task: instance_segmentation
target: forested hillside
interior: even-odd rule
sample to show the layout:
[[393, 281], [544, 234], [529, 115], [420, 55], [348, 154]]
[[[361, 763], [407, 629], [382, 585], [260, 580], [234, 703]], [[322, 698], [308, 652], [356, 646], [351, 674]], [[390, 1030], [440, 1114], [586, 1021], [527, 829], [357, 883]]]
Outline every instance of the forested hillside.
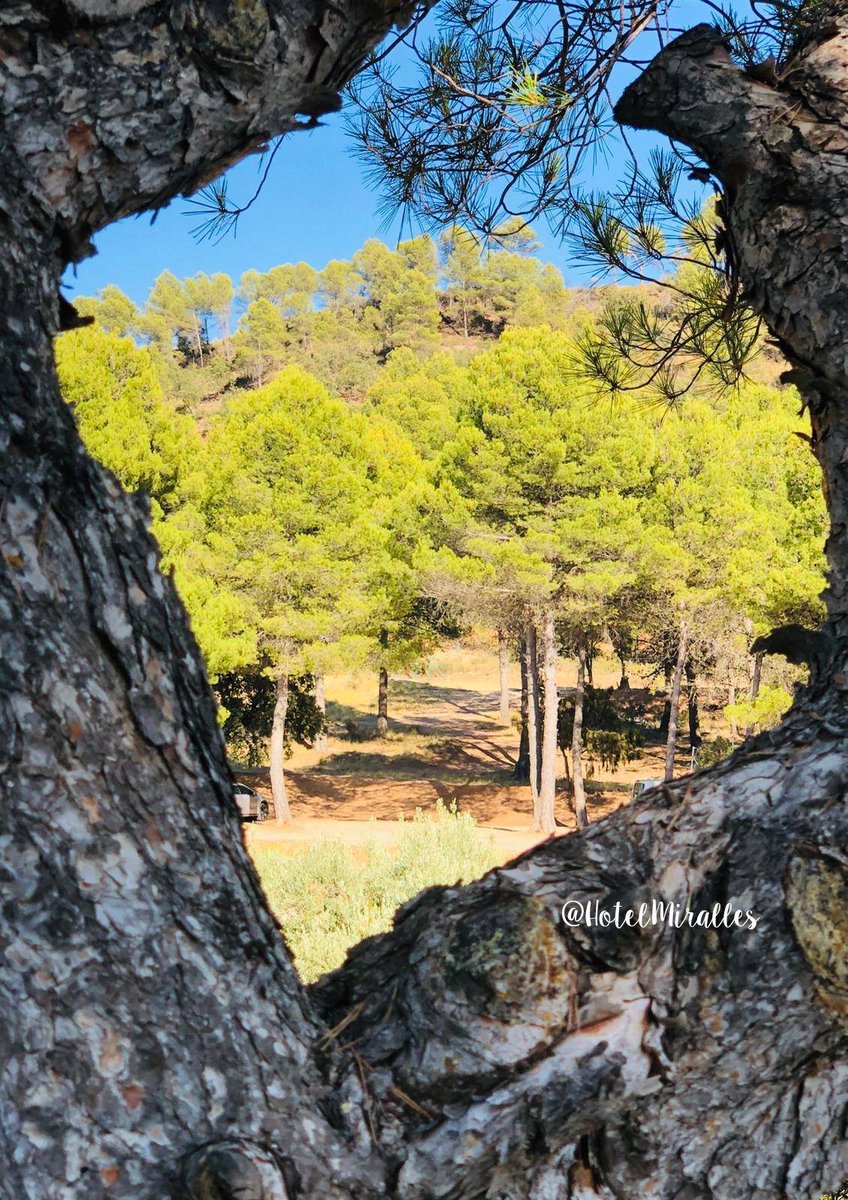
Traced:
[[[173, 571], [223, 707], [232, 752], [257, 754], [268, 736], [277, 817], [288, 816], [283, 766], [286, 742], [321, 736], [324, 674], [371, 669], [379, 695], [378, 730], [388, 728], [387, 683], [390, 673], [420, 663], [445, 635], [471, 625], [496, 631], [505, 656], [520, 654], [523, 669], [522, 744], [517, 770], [530, 786], [536, 826], [553, 829], [556, 756], [567, 747], [577, 824], [586, 820], [581, 761], [588, 738], [611, 756], [627, 754], [634, 735], [592, 692], [592, 663], [602, 643], [615, 648], [625, 684], [629, 662], [650, 663], [668, 694], [664, 723], [673, 767], [679, 697], [688, 695], [690, 742], [698, 745], [698, 680], [749, 698], [738, 710], [740, 729], [772, 721], [788, 703], [792, 672], [780, 671], [761, 689], [761, 660], [748, 657], [752, 639], [778, 625], [819, 623], [825, 510], [795, 391], [770, 387], [777, 363], [764, 346], [741, 387], [721, 390], [708, 377], [671, 408], [649, 387], [624, 390], [613, 403], [586, 377], [585, 354], [597, 324], [622, 304], [662, 316], [663, 290], [651, 287], [568, 290], [556, 270], [536, 259], [533, 234], [506, 226], [488, 251], [460, 229], [401, 243], [395, 251], [372, 239], [348, 262], [331, 262], [321, 271], [303, 263], [244, 273], [237, 287], [227, 276], [158, 277], [142, 310], [114, 287], [76, 305], [93, 323], [60, 339], [57, 354], [62, 387], [89, 448], [130, 489], [146, 492], [165, 567]], [[560, 654], [578, 663], [578, 691], [566, 704], [558, 704], [555, 667]]]

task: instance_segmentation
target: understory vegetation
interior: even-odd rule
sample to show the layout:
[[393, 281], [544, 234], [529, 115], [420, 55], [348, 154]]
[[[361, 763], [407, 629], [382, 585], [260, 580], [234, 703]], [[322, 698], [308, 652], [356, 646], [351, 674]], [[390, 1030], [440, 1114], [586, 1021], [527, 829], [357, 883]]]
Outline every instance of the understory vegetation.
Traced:
[[340, 839], [322, 838], [291, 857], [271, 848], [256, 847], [252, 855], [272, 911], [284, 930], [301, 978], [308, 983], [341, 964], [349, 948], [365, 938], [389, 930], [399, 907], [427, 887], [467, 882], [481, 876], [499, 862], [490, 841], [471, 816], [437, 802], [435, 814], [418, 811], [411, 822], [401, 819], [396, 843], [388, 847], [372, 840], [357, 849]]

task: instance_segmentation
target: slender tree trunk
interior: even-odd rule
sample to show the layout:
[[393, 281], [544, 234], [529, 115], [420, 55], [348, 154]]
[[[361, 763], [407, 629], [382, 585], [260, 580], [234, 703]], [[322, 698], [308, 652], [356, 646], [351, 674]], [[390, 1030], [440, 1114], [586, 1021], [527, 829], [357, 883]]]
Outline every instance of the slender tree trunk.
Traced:
[[510, 725], [509, 694], [509, 662], [507, 641], [503, 632], [499, 630], [498, 637], [499, 684], [499, 719], [501, 724], [506, 726]]
[[668, 781], [674, 778], [674, 769], [677, 744], [680, 696], [682, 679], [687, 652], [688, 642], [687, 626], [685, 621], [681, 621], [679, 633], [678, 653], [676, 663], [672, 677], [669, 699], [669, 716], [664, 779]]
[[514, 782], [524, 784], [529, 783], [531, 778], [529, 748], [528, 715], [529, 710], [528, 687], [527, 656], [524, 631], [519, 638], [519, 658], [521, 681], [520, 716], [520, 736], [518, 753], [512, 776]]
[[759, 692], [761, 680], [763, 653], [762, 652], [755, 654], [752, 658], [752, 665], [750, 691], [750, 699], [752, 702], [757, 699]]
[[285, 728], [288, 704], [289, 677], [287, 672], [281, 672], [277, 679], [275, 705], [274, 709], [270, 742], [270, 776], [273, 800], [275, 808], [275, 819], [278, 824], [291, 823], [292, 819], [287, 797], [284, 770], [285, 746]]
[[195, 340], [199, 357], [200, 365], [203, 366], [203, 353], [200, 324], [195, 313], [194, 318], [194, 324]]
[[315, 677], [315, 705], [323, 720], [322, 730], [315, 739], [315, 749], [322, 754], [326, 753], [328, 745], [326, 725], [326, 711], [325, 682], [323, 672], [318, 672]]
[[[735, 684], [731, 682], [728, 689], [728, 705], [733, 706], [736, 702], [736, 689]], [[732, 740], [738, 738], [738, 728], [735, 716], [731, 716], [730, 721], [730, 732]]]
[[544, 712], [539, 794], [539, 818], [542, 832], [553, 833], [556, 828], [555, 812], [558, 717], [558, 694], [556, 674], [557, 656], [554, 616], [552, 612], [546, 612], [544, 619], [542, 637], [544, 682]]
[[702, 742], [699, 729], [699, 714], [697, 676], [690, 658], [686, 658], [685, 671], [687, 683], [687, 702], [688, 730], [690, 746], [695, 750]]
[[594, 656], [591, 652], [587, 650], [586, 655], [586, 682], [590, 687], [594, 687], [593, 676], [593, 666]]
[[665, 696], [663, 707], [658, 730], [661, 736], [667, 737], [668, 734], [671, 711], [670, 694], [674, 668], [672, 664], [663, 664]]
[[222, 337], [225, 359], [229, 364], [232, 360], [233, 355], [232, 350], [232, 307], [230, 304], [220, 315]]
[[577, 829], [584, 829], [588, 824], [582, 760], [584, 703], [586, 679], [586, 650], [582, 643], [578, 643], [577, 652], [577, 677], [575, 695], [575, 705], [571, 752], [572, 764], [573, 805]]
[[621, 669], [621, 673], [618, 688], [621, 690], [628, 689], [630, 685], [628, 676], [627, 675], [627, 664], [624, 656], [619, 655], [619, 660]]
[[376, 729], [377, 738], [383, 738], [387, 735], [389, 726], [388, 715], [388, 672], [386, 666], [381, 666], [379, 670], [378, 683], [378, 699]]
[[533, 811], [533, 830], [542, 830], [542, 818], [539, 795], [541, 758], [540, 747], [541, 715], [540, 711], [537, 644], [536, 629], [532, 619], [525, 624], [524, 635], [525, 661], [527, 681], [528, 703], [527, 722], [528, 736], [529, 778]]

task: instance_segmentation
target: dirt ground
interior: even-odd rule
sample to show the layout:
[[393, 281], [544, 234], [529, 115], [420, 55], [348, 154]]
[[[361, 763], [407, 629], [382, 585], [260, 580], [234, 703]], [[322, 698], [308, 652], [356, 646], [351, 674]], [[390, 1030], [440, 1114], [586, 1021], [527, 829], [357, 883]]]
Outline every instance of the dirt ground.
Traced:
[[[391, 679], [389, 698], [390, 733], [382, 741], [373, 737], [376, 715], [376, 678], [326, 679], [330, 731], [326, 753], [296, 746], [285, 771], [294, 824], [283, 827], [272, 821], [245, 827], [248, 847], [273, 846], [290, 853], [321, 836], [339, 837], [353, 845], [372, 840], [391, 842], [396, 837], [399, 814], [411, 819], [417, 809], [432, 810], [437, 800], [455, 802], [489, 832], [503, 862], [541, 841], [543, 835], [532, 832], [529, 788], [510, 781], [519, 739], [517, 724], [506, 727], [499, 723], [497, 657], [493, 647], [453, 645], [435, 655], [424, 674]], [[662, 777], [665, 748], [658, 737], [648, 742], [640, 759], [611, 772], [598, 772], [587, 781], [587, 808], [592, 822], [628, 801], [634, 780]], [[650, 681], [631, 671], [629, 701], [658, 715], [662, 700], [648, 691]], [[575, 828], [563, 786], [564, 766], [560, 757], [557, 814], [561, 834]], [[595, 666], [595, 686], [610, 686], [618, 682], [618, 664], [601, 660]], [[238, 771], [238, 777], [270, 797], [268, 770]], [[519, 666], [513, 663], [510, 680], [512, 713], [517, 713], [520, 696]], [[676, 774], [687, 773], [690, 752], [684, 735]], [[574, 685], [573, 670], [563, 663], [558, 682], [563, 689]]]

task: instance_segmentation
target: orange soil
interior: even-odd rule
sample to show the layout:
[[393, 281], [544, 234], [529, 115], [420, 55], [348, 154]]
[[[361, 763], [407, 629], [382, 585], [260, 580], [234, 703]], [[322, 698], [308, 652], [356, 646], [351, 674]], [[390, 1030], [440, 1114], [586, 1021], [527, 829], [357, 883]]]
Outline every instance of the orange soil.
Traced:
[[[497, 663], [491, 650], [456, 648], [435, 662], [426, 676], [393, 679], [390, 691], [390, 736], [384, 740], [373, 739], [374, 713], [371, 680], [326, 680], [331, 726], [326, 753], [296, 747], [285, 774], [294, 823], [285, 827], [273, 821], [246, 827], [248, 847], [274, 846], [290, 854], [321, 836], [339, 837], [353, 845], [375, 840], [390, 842], [396, 837], [398, 816], [412, 817], [418, 807], [430, 811], [439, 799], [448, 804], [454, 800], [490, 833], [502, 862], [534, 846], [544, 836], [532, 831], [529, 788], [511, 783], [510, 775], [518, 744], [518, 728], [498, 724]], [[634, 779], [662, 777], [665, 748], [658, 743], [649, 744], [639, 760], [589, 780], [588, 811], [593, 822], [627, 801]], [[559, 792], [556, 813], [561, 835], [575, 828], [564, 791]], [[268, 770], [238, 772], [239, 777], [270, 797]], [[596, 670], [596, 683], [604, 687], [615, 682], [612, 663], [605, 672], [601, 663]], [[519, 701], [517, 669], [513, 668], [511, 707], [515, 713]], [[632, 698], [655, 709], [659, 701], [642, 690]], [[686, 773], [688, 753], [684, 737], [677, 774]], [[562, 669], [561, 686], [574, 685], [567, 669]], [[630, 677], [643, 689], [646, 681]]]

